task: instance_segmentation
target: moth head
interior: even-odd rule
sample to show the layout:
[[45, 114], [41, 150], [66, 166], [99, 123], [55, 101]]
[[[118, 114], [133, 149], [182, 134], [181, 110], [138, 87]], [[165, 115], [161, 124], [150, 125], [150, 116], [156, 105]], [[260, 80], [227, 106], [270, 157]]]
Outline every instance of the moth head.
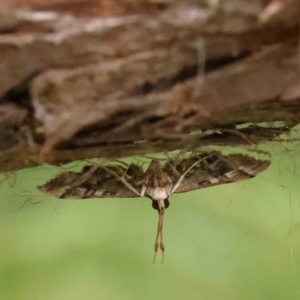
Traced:
[[166, 199], [160, 200], [156, 200], [152, 199], [152, 208], [156, 210], [160, 213], [163, 213], [165, 209], [167, 209], [169, 207], [170, 203], [167, 197]]

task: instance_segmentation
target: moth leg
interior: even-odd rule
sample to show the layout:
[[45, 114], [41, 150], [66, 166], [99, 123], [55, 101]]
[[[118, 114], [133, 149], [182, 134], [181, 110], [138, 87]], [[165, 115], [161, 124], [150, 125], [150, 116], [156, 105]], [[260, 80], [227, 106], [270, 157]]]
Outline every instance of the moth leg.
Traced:
[[149, 178], [145, 178], [143, 179], [136, 184], [141, 185], [142, 185], [142, 190], [140, 196], [144, 196], [147, 189], [147, 186]]
[[153, 263], [155, 263], [156, 259], [156, 257], [158, 249], [159, 244], [158, 242], [160, 234], [161, 223], [161, 219], [162, 215], [159, 212], [159, 217], [158, 221], [157, 232], [155, 240], [154, 249], [155, 252], [154, 255]]
[[161, 219], [160, 234], [160, 248], [162, 252], [162, 259], [161, 263], [165, 262], [164, 261], [164, 255], [165, 247], [163, 241], [163, 223], [164, 215], [162, 212]]
[[197, 161], [190, 167], [184, 172], [178, 180], [171, 192], [172, 195], [180, 185], [185, 177], [186, 174], [192, 169], [201, 161], [204, 159], [202, 158]]
[[[129, 179], [133, 179], [132, 176], [128, 175], [127, 173], [131, 165], [127, 165], [127, 168], [125, 172], [121, 169], [120, 170], [122, 173], [123, 171], [123, 175], [124, 176], [120, 177], [124, 179], [124, 181], [126, 181], [125, 177], [128, 177]], [[142, 181], [141, 181], [137, 183], [134, 179], [134, 182], [138, 185], [140, 185]], [[144, 196], [145, 192], [145, 190], [143, 194], [142, 195], [142, 191], [139, 195], [138, 193], [139, 196]], [[123, 181], [121, 182], [125, 183]], [[128, 181], [127, 183], [129, 184]], [[134, 188], [133, 186], [132, 188]]]
[[181, 163], [185, 156], [188, 151], [188, 149], [186, 148], [184, 148], [176, 155], [174, 163], [175, 163], [175, 166], [180, 163]]
[[180, 185], [184, 178], [187, 172], [185, 172], [179, 179], [175, 185], [174, 185], [173, 189], [172, 189], [170, 194], [173, 194]]
[[171, 195], [172, 187], [172, 182], [169, 176], [168, 175], [167, 179], [169, 183], [169, 185], [167, 187], [167, 193], [169, 197]]
[[142, 198], [145, 194], [147, 187], [148, 186], [144, 185], [143, 184], [142, 189], [140, 196], [142, 196]]
[[88, 178], [89, 179], [98, 168], [98, 166], [97, 165], [93, 165], [88, 171], [81, 175], [75, 180], [74, 181], [71, 185], [67, 186], [65, 190], [58, 198], [64, 199], [65, 197], [71, 190], [85, 182]]
[[[180, 174], [173, 165], [169, 162], [168, 161], [168, 165], [172, 168], [175, 173], [177, 173], [178, 177]], [[175, 165], [176, 165], [176, 164], [175, 163]]]
[[133, 186], [129, 184], [123, 176], [121, 177], [113, 171], [109, 169], [104, 166], [99, 166], [102, 168], [113, 175], [121, 181], [126, 187], [139, 196], [141, 196], [141, 195]]
[[[154, 254], [153, 264], [154, 263], [156, 262], [156, 258], [158, 249], [158, 246], [162, 252], [162, 259], [161, 263], [165, 262], [164, 261], [164, 255], [165, 247], [163, 241], [163, 224], [164, 212], [163, 210], [159, 210], [158, 212], [159, 216], [158, 222], [157, 231], [154, 248], [155, 253]], [[160, 239], [160, 243], [159, 241]]]

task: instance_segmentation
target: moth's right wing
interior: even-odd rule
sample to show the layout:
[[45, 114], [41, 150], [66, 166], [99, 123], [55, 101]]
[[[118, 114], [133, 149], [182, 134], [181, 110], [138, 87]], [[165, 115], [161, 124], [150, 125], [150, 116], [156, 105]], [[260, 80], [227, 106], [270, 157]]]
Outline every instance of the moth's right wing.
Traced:
[[[259, 160], [249, 156], [240, 154], [234, 154], [224, 155], [216, 150], [211, 152], [205, 152], [195, 155], [183, 160], [177, 164], [175, 162], [171, 161], [165, 164], [164, 169], [169, 175], [174, 186], [181, 176], [186, 173], [181, 183], [174, 193], [179, 193], [191, 191], [204, 188], [228, 183], [232, 183], [253, 178], [268, 167], [270, 163], [269, 161]], [[192, 165], [193, 167], [189, 170]]]
[[131, 164], [128, 169], [121, 165], [115, 166], [99, 167], [89, 166], [84, 167], [83, 171], [79, 173], [75, 172], [64, 172], [59, 175], [42, 186], [38, 186], [38, 189], [47, 194], [58, 198], [69, 199], [109, 198], [134, 198], [140, 196], [124, 185], [120, 178], [124, 177], [131, 186], [139, 192], [141, 188], [137, 184], [143, 177], [143, 171], [141, 167], [135, 164]]

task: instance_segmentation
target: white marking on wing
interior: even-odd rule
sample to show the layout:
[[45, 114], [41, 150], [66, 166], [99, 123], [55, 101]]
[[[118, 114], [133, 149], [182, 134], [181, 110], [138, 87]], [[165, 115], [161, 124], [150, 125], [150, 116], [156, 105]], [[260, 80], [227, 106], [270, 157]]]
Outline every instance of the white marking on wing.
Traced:
[[256, 172], [250, 168], [249, 168], [245, 166], [240, 166], [239, 169], [250, 175], [251, 175], [255, 176], [256, 174]]

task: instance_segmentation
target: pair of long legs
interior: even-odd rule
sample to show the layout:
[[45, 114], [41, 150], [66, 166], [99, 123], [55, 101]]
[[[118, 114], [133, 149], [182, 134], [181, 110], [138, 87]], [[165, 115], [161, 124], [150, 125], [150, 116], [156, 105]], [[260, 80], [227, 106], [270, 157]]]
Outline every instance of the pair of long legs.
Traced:
[[[157, 230], [156, 239], [155, 237], [154, 252], [155, 250], [153, 262], [155, 264], [158, 248], [160, 248], [162, 252], [162, 264], [164, 260], [164, 255], [165, 247], [163, 241], [163, 228], [164, 210], [159, 207], [158, 208], [158, 212], [159, 216]], [[126, 171], [122, 177], [119, 176], [114, 172], [104, 167], [102, 167], [115, 176], [120, 179], [120, 180], [126, 187], [139, 196], [143, 197], [145, 194], [147, 190], [147, 181], [143, 182], [143, 184], [141, 192], [139, 192], [125, 180]], [[168, 177], [169, 184], [167, 190], [167, 192], [168, 196], [174, 193], [176, 190], [180, 185], [184, 179], [186, 174], [198, 164], [203, 158], [202, 158], [197, 161], [191, 166], [181, 175], [173, 187], [172, 183], [170, 178]]]
[[164, 253], [165, 249], [163, 241], [163, 225], [164, 211], [159, 210], [158, 213], [159, 213], [159, 217], [157, 231], [154, 248], [155, 252], [153, 262], [154, 264], [156, 261], [156, 257], [158, 249], [158, 247], [161, 249], [162, 253], [162, 262], [161, 260], [162, 264], [164, 260]]

